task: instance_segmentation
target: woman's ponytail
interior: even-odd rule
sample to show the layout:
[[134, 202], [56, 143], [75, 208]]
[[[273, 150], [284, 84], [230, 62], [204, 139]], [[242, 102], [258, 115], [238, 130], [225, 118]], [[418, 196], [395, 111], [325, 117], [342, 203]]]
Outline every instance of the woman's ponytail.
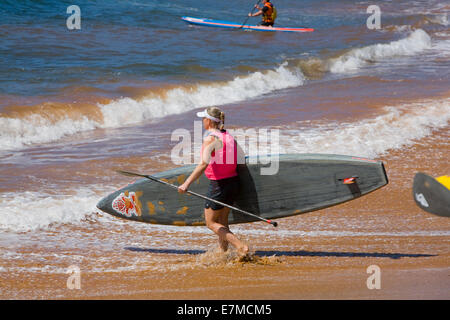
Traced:
[[220, 118], [219, 118], [221, 121], [221, 125], [220, 123], [219, 129], [222, 130], [224, 129], [225, 117], [224, 111], [223, 113], [221, 110], [220, 114]]
[[216, 121], [214, 121], [214, 127], [220, 129], [218, 130], [223, 130], [224, 128], [225, 118], [225, 114], [219, 108], [215, 107], [208, 107], [207, 109], [207, 113], [218, 120], [220, 120], [220, 122]]

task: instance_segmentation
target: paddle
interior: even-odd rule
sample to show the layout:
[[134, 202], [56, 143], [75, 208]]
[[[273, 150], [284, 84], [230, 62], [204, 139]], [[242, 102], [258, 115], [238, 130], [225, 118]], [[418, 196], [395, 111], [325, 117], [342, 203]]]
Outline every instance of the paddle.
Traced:
[[[243, 23], [239, 28], [243, 28], [243, 27], [248, 20], [250, 16], [248, 14], [247, 17], [245, 21]], [[255, 8], [261, 1], [262, 0], [259, 0], [254, 6], [252, 9], [253, 10], [249, 13], [252, 14], [253, 14], [253, 12]]]
[[[272, 221], [268, 219], [263, 218], [257, 215], [251, 213], [232, 206], [213, 199], [207, 197], [189, 190], [186, 191], [186, 192], [193, 195], [201, 198], [207, 200], [211, 201], [239, 212], [256, 218], [265, 222], [271, 224], [275, 227], [277, 227], [277, 222]], [[146, 178], [151, 180], [157, 182], [161, 183], [178, 190], [178, 186], [169, 183], [152, 176], [148, 175], [119, 170], [117, 170], [117, 172], [123, 175], [130, 176], [137, 176]]]

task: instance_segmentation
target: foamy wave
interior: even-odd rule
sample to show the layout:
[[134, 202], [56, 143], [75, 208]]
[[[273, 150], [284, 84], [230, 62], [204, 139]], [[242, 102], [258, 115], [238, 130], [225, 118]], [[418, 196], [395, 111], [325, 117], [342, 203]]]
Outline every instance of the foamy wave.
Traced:
[[366, 65], [370, 62], [392, 57], [417, 54], [427, 49], [431, 48], [431, 38], [426, 32], [421, 29], [417, 29], [406, 38], [388, 43], [389, 44], [377, 44], [352, 50], [345, 54], [335, 59], [330, 60], [329, 70], [333, 73], [344, 73], [357, 70]]
[[76, 120], [68, 118], [55, 122], [46, 117], [35, 114], [24, 118], [8, 118], [4, 117], [0, 118], [0, 150], [17, 149], [31, 144], [44, 143], [56, 141], [67, 135], [72, 135], [77, 133], [94, 129], [101, 126], [97, 121], [84, 117], [80, 120]]
[[430, 20], [433, 23], [438, 24], [444, 26], [449, 26], [448, 17], [447, 13], [443, 13], [445, 14], [438, 14], [431, 17]]
[[197, 108], [215, 105], [220, 105], [242, 101], [278, 90], [303, 85], [304, 77], [300, 70], [290, 71], [284, 63], [276, 69], [263, 72], [256, 72], [244, 77], [237, 77], [229, 82], [195, 85], [190, 88], [177, 88], [169, 90], [163, 95], [150, 96], [141, 100], [135, 100], [131, 98], [122, 98], [103, 105], [98, 105], [104, 119], [94, 119], [87, 116], [79, 116], [75, 119], [69, 117], [63, 118], [53, 118], [48, 114], [43, 115], [33, 114], [22, 118], [0, 117], [0, 150], [10, 150], [22, 148], [29, 145], [57, 141], [63, 137], [98, 128], [111, 128], [120, 127], [152, 119], [157, 119], [169, 115], [182, 113]]
[[[433, 48], [435, 52], [435, 57], [440, 58], [447, 58], [447, 60], [450, 56], [450, 40], [443, 40], [433, 44]], [[449, 36], [447, 35], [446, 35], [447, 37]]]
[[384, 154], [390, 149], [398, 149], [411, 144], [417, 139], [430, 135], [434, 129], [445, 128], [450, 120], [450, 98], [438, 100], [393, 107], [385, 107], [385, 113], [374, 118], [360, 121], [355, 123], [331, 124], [310, 129], [294, 130], [286, 130], [286, 135], [280, 134], [283, 148], [292, 153], [325, 153], [363, 156], [373, 158]]
[[79, 190], [76, 195], [67, 195], [61, 196], [47, 195], [43, 195], [31, 192], [25, 192], [20, 194], [14, 193], [3, 193], [0, 197], [1, 210], [0, 217], [0, 230], [16, 232], [24, 232], [48, 228], [54, 225], [69, 223], [77, 223], [81, 221], [91, 214], [96, 211], [96, 204], [100, 197], [89, 190]]
[[164, 98], [160, 97], [149, 97], [138, 101], [128, 98], [121, 99], [100, 107], [104, 117], [104, 122], [102, 127], [116, 127], [140, 122], [149, 119], [161, 118], [168, 115], [182, 113], [193, 109], [215, 105], [220, 105], [242, 101], [278, 90], [302, 85], [304, 80], [303, 74], [298, 70], [292, 71], [286, 68], [286, 64], [283, 64], [275, 70], [271, 70], [264, 73], [260, 72], [256, 72], [244, 77], [238, 77], [231, 81], [224, 83], [219, 83], [207, 85], [199, 85], [191, 89], [178, 88], [170, 90], [166, 93]]

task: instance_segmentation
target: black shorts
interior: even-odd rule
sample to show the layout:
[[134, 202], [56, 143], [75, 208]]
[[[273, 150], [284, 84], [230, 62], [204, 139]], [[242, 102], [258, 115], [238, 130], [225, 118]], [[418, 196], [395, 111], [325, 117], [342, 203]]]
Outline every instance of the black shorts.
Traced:
[[274, 23], [272, 22], [264, 22], [264, 21], [259, 25], [264, 26], [272, 26], [273, 28]]
[[[232, 205], [239, 191], [239, 176], [218, 180], [210, 180], [208, 191], [206, 196], [212, 199], [217, 200], [228, 205]], [[225, 207], [224, 206], [208, 200], [205, 203], [205, 208], [210, 208], [213, 210], [219, 210]]]

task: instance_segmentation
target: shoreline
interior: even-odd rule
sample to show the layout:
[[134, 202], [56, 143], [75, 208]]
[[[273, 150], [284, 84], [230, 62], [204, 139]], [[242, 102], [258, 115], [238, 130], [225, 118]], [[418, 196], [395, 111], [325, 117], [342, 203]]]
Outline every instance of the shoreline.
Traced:
[[[33, 274], [32, 281], [20, 282], [15, 278], [2, 280], [3, 290], [14, 287], [15, 292], [36, 292], [15, 297], [0, 295], [2, 299], [47, 299], [114, 300], [118, 299], [133, 300], [287, 300], [361, 300], [384, 299], [402, 300], [417, 299], [450, 299], [449, 261], [450, 255], [432, 250], [430, 254], [422, 254], [416, 251], [408, 257], [408, 250], [404, 250], [402, 254], [376, 254], [379, 250], [370, 253], [375, 256], [362, 257], [345, 256], [345, 252], [332, 250], [328, 254], [324, 252], [316, 252], [318, 256], [308, 256], [314, 249], [313, 245], [309, 250], [293, 252], [291, 256], [283, 255], [259, 258], [260, 263], [251, 263], [229, 262], [225, 265], [213, 266], [190, 265], [185, 261], [196, 259], [195, 255], [189, 254], [175, 257], [183, 267], [172, 271], [135, 271], [95, 273], [81, 273], [80, 289], [69, 290], [65, 285], [70, 275], [58, 274]], [[368, 266], [380, 266], [380, 289], [369, 289], [367, 283], [372, 273], [367, 271]], [[400, 242], [423, 241], [423, 236], [415, 239], [405, 239]], [[435, 239], [431, 238], [427, 243], [431, 246]]]
[[[110, 224], [103, 225], [98, 221], [88, 221], [75, 229], [69, 225], [50, 232], [33, 246], [18, 247], [16, 253], [24, 256], [19, 259], [9, 259], [0, 271], [1, 283], [0, 299], [77, 299], [100, 300], [104, 299], [211, 300], [218, 299], [241, 300], [324, 300], [345, 299], [352, 300], [393, 299], [450, 299], [450, 253], [448, 249], [450, 220], [424, 212], [415, 203], [411, 194], [414, 172], [424, 171], [434, 176], [445, 173], [449, 169], [447, 159], [448, 145], [442, 143], [449, 131], [444, 128], [419, 141], [406, 150], [393, 150], [383, 158], [389, 179], [389, 184], [373, 193], [346, 203], [307, 214], [278, 219], [279, 230], [273, 230], [261, 222], [231, 226], [231, 230], [250, 244], [250, 250], [255, 253], [256, 259], [248, 263], [234, 262], [233, 252], [224, 255], [215, 253], [216, 237], [206, 232], [185, 233], [182, 227], [168, 231], [123, 223], [112, 229]], [[89, 247], [51, 246], [58, 232], [72, 232], [76, 241], [79, 236], [91, 238]], [[80, 267], [80, 290], [67, 288], [67, 268], [74, 264]], [[368, 289], [367, 280], [371, 276], [366, 269], [372, 265], [379, 266], [381, 273], [381, 289]], [[77, 228], [84, 231], [81, 235], [74, 234]], [[47, 267], [60, 271], [53, 273]]]

